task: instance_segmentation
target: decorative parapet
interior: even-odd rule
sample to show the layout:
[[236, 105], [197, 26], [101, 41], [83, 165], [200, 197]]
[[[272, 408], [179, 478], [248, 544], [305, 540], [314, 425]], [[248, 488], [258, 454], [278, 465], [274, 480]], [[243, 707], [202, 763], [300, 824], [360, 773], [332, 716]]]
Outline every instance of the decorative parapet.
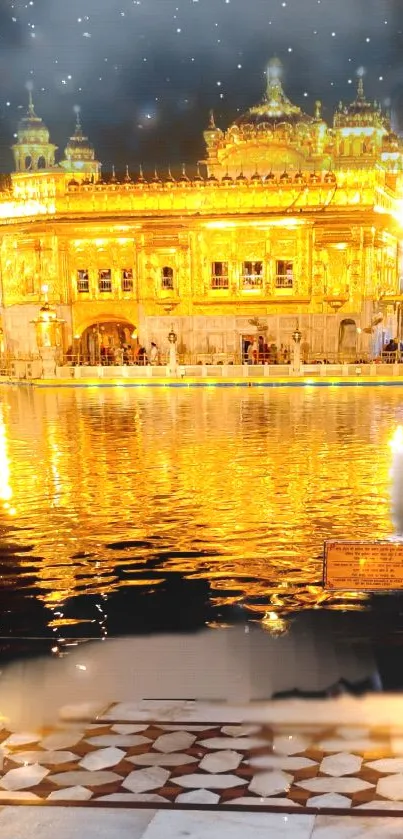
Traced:
[[137, 183], [112, 181], [108, 183], [69, 182], [64, 173], [45, 174], [41, 177], [13, 176], [13, 196], [5, 195], [5, 200], [0, 203], [0, 225], [42, 216], [95, 217], [131, 216], [143, 218], [156, 215], [166, 218], [201, 216], [213, 216], [228, 217], [247, 215], [281, 215], [285, 225], [287, 215], [308, 214], [341, 207], [360, 212], [364, 209], [374, 208], [390, 214], [396, 213], [399, 203], [397, 196], [385, 186], [385, 173], [379, 170], [356, 170], [325, 174], [299, 173], [294, 176], [283, 175], [234, 181], [225, 178], [220, 181], [209, 178], [204, 180], [149, 183], [142, 181]]

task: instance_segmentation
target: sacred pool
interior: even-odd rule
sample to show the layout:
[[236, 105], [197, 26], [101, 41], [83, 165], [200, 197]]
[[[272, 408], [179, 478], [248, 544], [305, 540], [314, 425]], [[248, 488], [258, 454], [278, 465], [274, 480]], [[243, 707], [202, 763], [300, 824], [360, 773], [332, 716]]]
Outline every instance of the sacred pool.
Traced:
[[305, 609], [371, 610], [370, 598], [363, 593], [325, 593], [321, 585], [323, 545], [327, 538], [377, 539], [391, 536], [389, 481], [391, 452], [387, 442], [403, 415], [399, 390], [391, 387], [217, 388], [58, 388], [3, 387], [0, 396], [0, 472], [2, 576], [1, 580], [2, 636], [52, 638], [56, 646], [69, 638], [92, 638], [175, 628], [179, 612], [182, 620], [178, 627], [223, 626], [238, 620], [269, 623]]

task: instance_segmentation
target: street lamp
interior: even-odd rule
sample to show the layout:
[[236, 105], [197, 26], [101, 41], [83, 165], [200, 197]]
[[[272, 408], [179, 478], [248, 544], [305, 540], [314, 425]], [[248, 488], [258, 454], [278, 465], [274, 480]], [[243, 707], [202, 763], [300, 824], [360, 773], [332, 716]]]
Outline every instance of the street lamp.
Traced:
[[171, 330], [168, 335], [168, 340], [171, 345], [175, 345], [177, 342], [177, 335], [174, 330], [173, 326], [171, 326]]
[[297, 320], [296, 328], [294, 332], [292, 334], [292, 338], [294, 342], [296, 345], [300, 345], [302, 338], [302, 334], [299, 329], [299, 324]]
[[56, 309], [46, 301], [40, 309], [38, 317], [32, 322], [35, 326], [36, 334], [36, 340], [40, 356], [42, 360], [42, 375], [46, 378], [51, 378], [55, 375], [57, 352], [62, 346], [62, 327], [65, 321], [57, 316]]
[[178, 376], [177, 352], [176, 348], [177, 340], [177, 335], [172, 324], [170, 331], [168, 335], [169, 347], [168, 375], [173, 376]]
[[301, 371], [301, 346], [302, 334], [299, 328], [299, 324], [297, 320], [296, 324], [296, 328], [292, 334], [292, 338], [294, 342], [293, 363], [292, 369], [294, 374], [300, 375]]

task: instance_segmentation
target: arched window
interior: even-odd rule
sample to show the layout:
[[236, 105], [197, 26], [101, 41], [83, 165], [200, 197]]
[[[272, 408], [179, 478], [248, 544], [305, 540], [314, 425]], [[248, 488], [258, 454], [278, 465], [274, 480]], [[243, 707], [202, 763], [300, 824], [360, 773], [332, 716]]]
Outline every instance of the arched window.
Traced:
[[25, 157], [24, 166], [25, 164], [25, 170], [30, 170], [32, 167], [32, 157], [29, 155]]
[[37, 164], [38, 169], [45, 169], [46, 167], [46, 161], [44, 156], [40, 156]]
[[162, 289], [173, 290], [174, 286], [174, 272], [172, 268], [167, 266], [164, 266], [161, 271], [161, 285]]

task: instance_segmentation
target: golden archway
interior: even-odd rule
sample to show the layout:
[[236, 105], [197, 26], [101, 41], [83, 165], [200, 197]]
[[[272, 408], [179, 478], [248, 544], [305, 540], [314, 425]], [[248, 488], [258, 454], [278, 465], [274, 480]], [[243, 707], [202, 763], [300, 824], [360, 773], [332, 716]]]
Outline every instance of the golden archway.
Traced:
[[137, 347], [137, 328], [135, 324], [124, 318], [110, 317], [104, 316], [86, 326], [80, 333], [76, 332], [72, 349], [72, 354], [79, 357], [82, 362], [91, 364], [110, 363], [121, 363], [124, 355], [131, 358]]

